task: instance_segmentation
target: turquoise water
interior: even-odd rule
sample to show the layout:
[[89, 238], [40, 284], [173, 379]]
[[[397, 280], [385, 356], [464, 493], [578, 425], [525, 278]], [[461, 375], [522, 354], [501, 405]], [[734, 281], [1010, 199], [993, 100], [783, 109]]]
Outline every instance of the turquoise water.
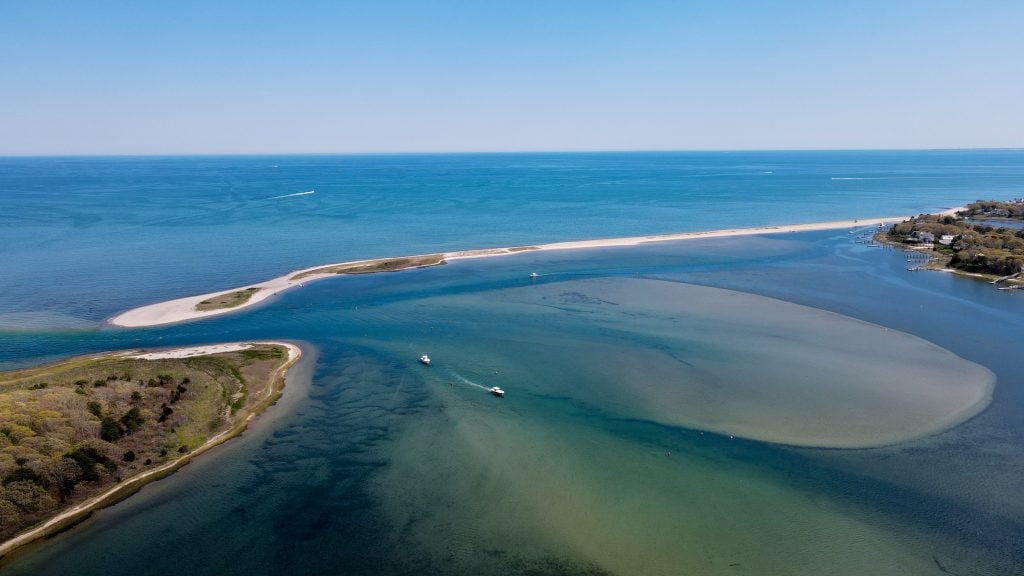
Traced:
[[[8, 163], [69, 162], [86, 181], [72, 200], [52, 193], [55, 216], [46, 216], [44, 194], [19, 193], [26, 213], [3, 211], [4, 235], [21, 237], [21, 245], [5, 244], [2, 311], [16, 328], [0, 332], [0, 361], [10, 366], [96, 350], [261, 338], [295, 338], [309, 351], [282, 400], [242, 437], [1, 567], [3, 574], [680, 574], [1024, 574], [1024, 484], [1024, 426], [1021, 346], [1024, 300], [981, 283], [941, 274], [908, 274], [901, 253], [854, 244], [846, 231], [708, 240], [590, 251], [529, 253], [413, 271], [320, 281], [243, 314], [149, 330], [97, 329], [97, 322], [124, 306], [256, 279], [308, 264], [354, 257], [566, 239], [917, 212], [989, 196], [1011, 196], [1023, 183], [1018, 152], [936, 153], [509, 156], [84, 160], [3, 160]], [[277, 207], [252, 200], [265, 174], [248, 162], [281, 166], [329, 163], [354, 185], [347, 204]], [[921, 432], [984, 389], [986, 376], [996, 378], [989, 405], [967, 421], [929, 436]], [[796, 446], [802, 434], [848, 438], [886, 428], [885, 446], [855, 450]], [[690, 173], [735, 174], [740, 166], [766, 167], [781, 184], [766, 184], [750, 175], [682, 178], [668, 169], [674, 162]], [[215, 216], [215, 172], [235, 186], [236, 202]], [[259, 197], [314, 188], [318, 192], [281, 201], [320, 199], [324, 184], [265, 186]], [[835, 388], [818, 395], [796, 376], [817, 371]], [[150, 267], [137, 251], [148, 244], [168, 257]], [[495, 399], [474, 385], [505, 387], [507, 398]], [[60, 275], [60, 282], [25, 285], [25, 279]], [[429, 370], [414, 361], [424, 351], [436, 359]], [[576, 166], [558, 179], [558, 162]], [[152, 172], [162, 162], [175, 177]], [[832, 176], [888, 179], [832, 181]], [[587, 192], [585, 180], [608, 182]]]

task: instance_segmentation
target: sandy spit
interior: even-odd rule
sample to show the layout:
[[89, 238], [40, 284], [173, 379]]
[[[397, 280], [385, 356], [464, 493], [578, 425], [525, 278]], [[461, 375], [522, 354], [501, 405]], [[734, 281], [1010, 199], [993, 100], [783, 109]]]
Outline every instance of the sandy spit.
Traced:
[[[329, 267], [370, 262], [374, 260], [360, 260], [322, 265], [295, 271], [260, 283], [204, 294], [160, 302], [128, 310], [108, 319], [109, 324], [124, 327], [148, 327], [194, 320], [236, 312], [254, 306], [279, 293], [323, 278], [337, 276], [333, 273], [313, 274], [294, 281], [295, 276]], [[569, 250], [633, 246], [641, 244], [707, 238], [715, 238], [815, 231], [890, 224], [906, 220], [909, 216], [901, 216], [775, 226], [770, 226], [617, 238], [561, 242], [531, 246], [496, 248], [450, 252], [443, 254], [446, 261], [462, 259], [504, 256], [535, 250]], [[259, 288], [248, 301], [236, 307], [203, 311], [196, 310], [196, 305], [207, 299], [247, 288]], [[963, 207], [948, 209], [941, 214], [953, 214]]]

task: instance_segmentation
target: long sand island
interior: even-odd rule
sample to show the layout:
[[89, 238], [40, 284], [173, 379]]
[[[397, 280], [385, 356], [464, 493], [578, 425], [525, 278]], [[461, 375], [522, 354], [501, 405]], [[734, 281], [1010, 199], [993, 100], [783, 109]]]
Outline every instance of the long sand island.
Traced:
[[198, 455], [242, 432], [254, 416], [275, 402], [283, 389], [285, 372], [301, 357], [300, 347], [286, 342], [243, 342], [153, 351], [138, 350], [85, 356], [34, 368], [0, 374], [0, 489], [0, 557], [35, 540], [58, 532], [86, 518], [92, 511], [125, 498], [150, 481], [166, 476]]
[[[561, 242], [528, 246], [482, 249], [403, 257], [352, 261], [313, 267], [295, 271], [273, 279], [242, 287], [166, 301], [131, 309], [108, 319], [109, 324], [125, 327], [147, 327], [194, 320], [238, 311], [255, 305], [283, 291], [317, 280], [341, 274], [361, 274], [394, 271], [440, 265], [450, 261], [462, 259], [501, 256], [536, 250], [563, 250], [631, 246], [648, 243], [710, 238], [801, 232], [890, 224], [907, 220], [908, 216], [901, 216], [787, 225], [757, 227], [605, 239]], [[955, 208], [943, 213], [952, 213], [962, 208]]]

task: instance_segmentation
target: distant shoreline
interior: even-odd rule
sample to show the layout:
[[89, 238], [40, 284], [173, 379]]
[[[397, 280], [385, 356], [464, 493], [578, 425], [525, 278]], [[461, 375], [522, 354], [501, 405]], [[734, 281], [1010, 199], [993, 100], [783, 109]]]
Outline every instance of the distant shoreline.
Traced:
[[[240, 287], [160, 302], [127, 310], [107, 320], [110, 325], [131, 328], [139, 328], [191, 321], [236, 312], [253, 306], [286, 290], [301, 286], [309, 282], [346, 273], [379, 273], [444, 264], [452, 260], [504, 256], [529, 251], [570, 250], [633, 246], [641, 244], [698, 239], [815, 231], [888, 224], [907, 220], [910, 216], [889, 217], [832, 221], [813, 223], [729, 229], [603, 239], [558, 242], [538, 245], [467, 250], [424, 255], [333, 263], [297, 270], [273, 279]], [[249, 291], [248, 298], [239, 304], [215, 309], [196, 309], [201, 304], [242, 291]], [[957, 207], [942, 213], [952, 213], [962, 208]], [[409, 263], [405, 267], [396, 263]], [[376, 272], [368, 269], [378, 267]]]
[[[101, 493], [94, 496], [5, 541], [0, 543], [0, 565], [13, 552], [40, 539], [62, 532], [84, 520], [96, 510], [112, 505], [132, 495], [148, 483], [166, 477], [207, 451], [241, 434], [248, 426], [252, 419], [274, 404], [283, 392], [288, 371], [302, 357], [302, 349], [296, 344], [279, 341], [254, 341], [250, 343], [284, 346], [288, 351], [288, 359], [274, 371], [264, 396], [254, 403], [244, 418], [239, 419], [235, 424], [212, 437], [203, 444], [177, 459], [131, 477]], [[160, 357], [185, 357], [180, 355], [165, 355], [179, 350], [188, 356], [216, 353], [232, 350], [198, 350], [202, 348], [216, 348], [216, 346], [184, 347], [156, 353]]]

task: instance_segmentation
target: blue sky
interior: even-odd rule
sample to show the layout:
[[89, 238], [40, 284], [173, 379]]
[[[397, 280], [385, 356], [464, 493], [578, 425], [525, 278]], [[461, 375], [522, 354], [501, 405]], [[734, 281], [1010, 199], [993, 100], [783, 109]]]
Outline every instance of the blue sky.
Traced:
[[605, 2], [601, 1], [329, 2], [28, 2], [0, 0], [0, 154], [137, 154], [583, 150], [1024, 147], [1024, 1], [759, 2]]

